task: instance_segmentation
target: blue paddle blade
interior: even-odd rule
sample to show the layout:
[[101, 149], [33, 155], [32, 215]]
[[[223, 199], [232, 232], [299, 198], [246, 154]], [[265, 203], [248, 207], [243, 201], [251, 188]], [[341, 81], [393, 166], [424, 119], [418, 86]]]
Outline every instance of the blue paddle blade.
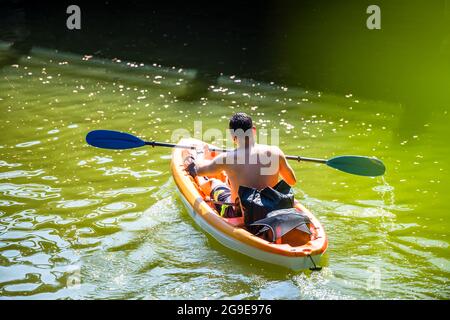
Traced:
[[359, 156], [340, 156], [329, 159], [326, 164], [331, 167], [339, 170], [345, 172], [357, 175], [366, 176], [379, 176], [384, 174], [386, 169], [383, 163], [379, 159], [367, 157]]
[[116, 131], [108, 130], [95, 130], [88, 133], [86, 137], [86, 140], [89, 145], [100, 148], [111, 149], [128, 149], [140, 147], [144, 146], [145, 142], [137, 137], [130, 134]]

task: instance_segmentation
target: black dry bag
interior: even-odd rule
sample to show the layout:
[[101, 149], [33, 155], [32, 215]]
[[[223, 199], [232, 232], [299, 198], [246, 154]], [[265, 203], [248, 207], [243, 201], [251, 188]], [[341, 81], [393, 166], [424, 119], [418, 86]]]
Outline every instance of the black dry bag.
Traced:
[[280, 180], [274, 187], [267, 187], [261, 190], [244, 186], [240, 186], [238, 192], [240, 202], [244, 210], [244, 221], [249, 231], [254, 233], [260, 228], [256, 228], [253, 226], [249, 226], [254, 222], [266, 218], [268, 213], [275, 210], [292, 208], [294, 205], [294, 197], [292, 189], [284, 180]]

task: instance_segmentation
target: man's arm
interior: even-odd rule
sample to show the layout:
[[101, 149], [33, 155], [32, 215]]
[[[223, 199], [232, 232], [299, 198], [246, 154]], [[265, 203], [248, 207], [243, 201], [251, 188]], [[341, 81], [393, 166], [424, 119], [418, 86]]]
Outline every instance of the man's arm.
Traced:
[[287, 161], [287, 160], [282, 150], [278, 148], [279, 154], [279, 174], [286, 182], [287, 183], [292, 186], [296, 184], [296, 178], [295, 174], [293, 170]]
[[211, 160], [206, 160], [201, 163], [197, 164], [197, 174], [200, 175], [212, 175], [217, 174], [224, 170], [225, 170], [225, 163], [224, 158], [225, 154], [220, 154], [213, 159]]

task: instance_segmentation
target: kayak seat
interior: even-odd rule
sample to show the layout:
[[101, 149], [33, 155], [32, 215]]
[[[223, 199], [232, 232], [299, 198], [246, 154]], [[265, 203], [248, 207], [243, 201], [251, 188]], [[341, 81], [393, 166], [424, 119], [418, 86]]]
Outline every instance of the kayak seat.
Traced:
[[275, 243], [286, 243], [292, 246], [297, 246], [305, 244], [311, 240], [311, 221], [307, 215], [300, 211], [300, 212], [295, 208], [276, 210], [269, 213], [266, 218], [258, 220], [250, 225], [258, 229], [255, 235], [262, 235], [265, 240]]

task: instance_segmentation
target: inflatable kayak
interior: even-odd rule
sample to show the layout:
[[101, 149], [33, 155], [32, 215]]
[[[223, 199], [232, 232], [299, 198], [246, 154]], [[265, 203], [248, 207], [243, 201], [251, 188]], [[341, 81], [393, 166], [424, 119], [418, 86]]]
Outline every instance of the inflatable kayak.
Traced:
[[[196, 224], [220, 243], [230, 249], [258, 260], [296, 270], [314, 268], [319, 265], [321, 257], [327, 248], [327, 237], [322, 226], [312, 213], [297, 201], [295, 201], [296, 211], [306, 214], [310, 220], [309, 227], [311, 234], [297, 230], [293, 230], [286, 234], [275, 243], [266, 240], [249, 232], [245, 228], [243, 217], [231, 218], [224, 218], [216, 211], [215, 206], [203, 192], [199, 185], [199, 181], [202, 177], [192, 178], [184, 169], [183, 160], [187, 151], [179, 148], [173, 148], [171, 164], [171, 171], [182, 201]], [[195, 139], [183, 139], [178, 144], [183, 145], [198, 145], [204, 143]], [[214, 176], [225, 182], [227, 176], [223, 173], [219, 176]], [[198, 153], [197, 158], [201, 157], [203, 153]]]

